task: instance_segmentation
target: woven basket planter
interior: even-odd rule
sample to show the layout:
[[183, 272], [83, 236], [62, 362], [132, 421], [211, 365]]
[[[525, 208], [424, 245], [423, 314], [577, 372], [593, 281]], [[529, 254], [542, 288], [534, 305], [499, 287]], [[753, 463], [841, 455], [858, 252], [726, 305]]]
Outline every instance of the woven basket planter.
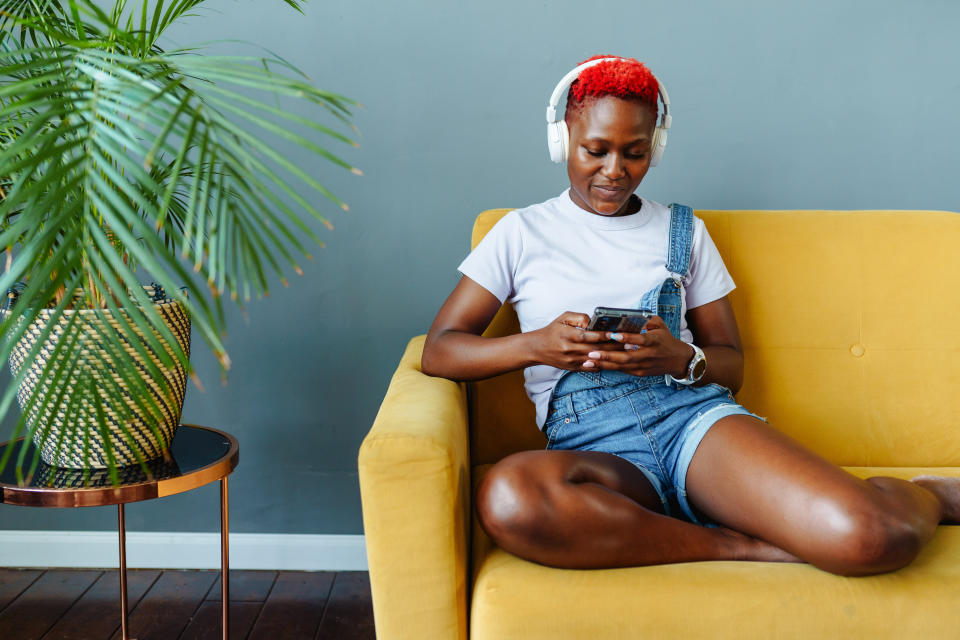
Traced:
[[[30, 327], [10, 355], [10, 369], [15, 377], [25, 365], [29, 369], [17, 392], [18, 403], [23, 411], [34, 393], [39, 393], [38, 400], [27, 413], [27, 419], [33, 430], [33, 439], [43, 461], [52, 466], [79, 469], [100, 469], [108, 467], [108, 446], [117, 466], [136, 465], [138, 461], [159, 458], [168, 449], [180, 420], [187, 380], [187, 371], [177, 361], [169, 344], [154, 330], [156, 338], [173, 359], [176, 366], [164, 368], [159, 357], [132, 322], [143, 349], [163, 375], [156, 380], [151, 376], [141, 353], [131, 345], [121, 333], [121, 326], [110, 310], [103, 310], [107, 321], [106, 327], [93, 309], [67, 311], [47, 338], [37, 356], [27, 362], [28, 354], [40, 337], [49, 317], [46, 313]], [[113, 332], [122, 344], [127, 355], [137, 363], [139, 378], [145, 382], [159, 412], [150, 410], [132, 394], [118, 374], [102, 337], [107, 332]], [[189, 356], [190, 342], [190, 320], [179, 301], [166, 300], [154, 303], [154, 307], [170, 329], [182, 350]], [[78, 343], [56, 355], [56, 367], [72, 360], [73, 370], [53, 384], [38, 385], [42, 372], [54, 356], [57, 343], [66, 337], [72, 314], [80, 314], [68, 332]], [[110, 387], [124, 389], [125, 407], [114, 406], [103, 389]], [[105, 417], [107, 438], [103, 436], [100, 416]], [[93, 393], [98, 394], [100, 407], [89, 400]]]

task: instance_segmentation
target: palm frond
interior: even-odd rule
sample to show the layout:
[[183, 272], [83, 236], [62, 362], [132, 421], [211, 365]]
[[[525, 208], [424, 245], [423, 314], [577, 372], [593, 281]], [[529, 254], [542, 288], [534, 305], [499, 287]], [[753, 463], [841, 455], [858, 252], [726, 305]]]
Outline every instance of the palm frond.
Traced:
[[38, 29], [34, 25], [42, 26], [47, 25], [65, 25], [68, 19], [61, 2], [57, 0], [0, 0], [0, 33], [11, 33], [15, 28], [19, 28], [21, 37], [20, 44], [25, 45], [28, 40], [35, 45], [45, 44], [49, 42], [42, 34], [42, 29]]
[[[322, 245], [311, 220], [330, 226], [317, 200], [347, 207], [316, 178], [277, 149], [279, 143], [299, 148], [334, 167], [360, 173], [325, 144], [356, 144], [336, 129], [278, 106], [280, 98], [308, 103], [340, 122], [349, 122], [352, 100], [317, 88], [289, 62], [274, 55], [270, 58], [202, 56], [189, 49], [165, 53], [157, 43], [174, 21], [195, 13], [204, 0], [143, 1], [133, 6], [118, 0], [108, 9], [94, 0], [0, 0], [0, 167], [0, 249], [9, 265], [0, 275], [0, 292], [21, 281], [28, 283], [12, 313], [0, 317], [0, 358], [7, 359], [29, 329], [45, 340], [55, 331], [85, 331], [97, 340], [106, 355], [99, 374], [103, 381], [67, 398], [64, 394], [30, 395], [13, 437], [39, 427], [28, 423], [28, 414], [44, 415], [58, 405], [104, 428], [105, 405], [119, 411], [132, 402], [158, 417], [162, 410], [155, 385], [165, 368], [180, 365], [190, 371], [186, 353], [137, 283], [147, 275], [187, 310], [199, 335], [227, 370], [230, 362], [221, 338], [226, 332], [223, 298], [228, 293], [237, 302], [269, 293], [270, 274], [286, 283], [285, 271], [301, 272], [297, 256], [311, 258], [302, 238]], [[95, 366], [74, 357], [72, 338], [56, 344], [65, 356], [48, 362], [41, 375], [47, 385]], [[10, 411], [23, 371], [0, 396], [0, 420]], [[90, 310], [90, 322], [71, 320], [80, 307]], [[284, 0], [290, 6], [301, 11], [301, 0]], [[19, 454], [18, 465], [36, 465]], [[117, 329], [106, 330], [108, 313]], [[40, 352], [36, 345], [27, 356], [35, 359]]]

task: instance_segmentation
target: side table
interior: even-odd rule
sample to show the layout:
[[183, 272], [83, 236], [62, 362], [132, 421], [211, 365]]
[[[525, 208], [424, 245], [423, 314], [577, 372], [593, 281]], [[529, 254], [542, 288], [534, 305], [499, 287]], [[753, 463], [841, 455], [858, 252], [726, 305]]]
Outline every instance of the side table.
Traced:
[[[231, 434], [211, 428], [187, 424], [179, 426], [167, 456], [147, 463], [149, 474], [137, 465], [120, 469], [120, 485], [114, 486], [105, 470], [94, 470], [84, 479], [84, 471], [54, 467], [41, 463], [28, 484], [18, 485], [11, 463], [0, 475], [0, 503], [39, 507], [85, 507], [117, 504], [118, 509], [119, 559], [121, 595], [121, 627], [123, 640], [129, 640], [126, 562], [126, 539], [124, 504], [168, 496], [220, 481], [222, 619], [222, 639], [227, 640], [229, 636], [229, 548], [228, 478], [239, 462], [239, 443]], [[22, 439], [0, 444], [0, 458], [8, 447], [20, 446]], [[26, 456], [33, 456], [32, 444]]]

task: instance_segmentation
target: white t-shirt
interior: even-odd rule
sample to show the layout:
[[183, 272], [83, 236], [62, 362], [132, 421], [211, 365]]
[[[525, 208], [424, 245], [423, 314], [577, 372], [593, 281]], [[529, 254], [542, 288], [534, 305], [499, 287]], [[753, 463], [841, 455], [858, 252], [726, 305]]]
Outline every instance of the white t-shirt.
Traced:
[[[671, 275], [666, 268], [670, 215], [669, 207], [646, 199], [637, 213], [625, 216], [606, 217], [583, 210], [571, 200], [568, 191], [543, 203], [510, 212], [499, 221], [459, 266], [459, 271], [489, 291], [502, 302], [511, 302], [518, 316], [522, 333], [540, 329], [567, 311], [591, 315], [596, 306], [636, 308], [644, 294]], [[681, 334], [684, 341], [693, 341], [686, 323], [686, 309], [698, 307], [727, 295], [735, 286], [702, 220], [695, 218], [690, 274], [683, 280], [685, 294], [681, 314]], [[547, 365], [535, 365], [525, 369], [525, 390], [536, 406], [537, 426], [543, 428], [552, 390], [564, 371]]]

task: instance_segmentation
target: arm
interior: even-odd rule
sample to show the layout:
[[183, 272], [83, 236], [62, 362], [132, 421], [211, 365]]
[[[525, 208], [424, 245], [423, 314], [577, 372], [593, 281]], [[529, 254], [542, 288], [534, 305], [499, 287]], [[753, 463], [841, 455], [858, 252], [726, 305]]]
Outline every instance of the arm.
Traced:
[[445, 377], [456, 380], [472, 380], [490, 377], [536, 364], [546, 364], [563, 369], [579, 369], [587, 359], [586, 354], [596, 348], [611, 348], [605, 333], [583, 331], [590, 319], [586, 315], [569, 312], [562, 314], [547, 326], [535, 331], [496, 338], [488, 338], [481, 335], [502, 305], [497, 297], [465, 275], [440, 309], [428, 333], [421, 362], [421, 370], [428, 375]]
[[[687, 311], [687, 321], [693, 335], [693, 342], [703, 350], [707, 360], [706, 372], [697, 385], [717, 383], [727, 387], [734, 392], [738, 391], [742, 383], [743, 373], [743, 359], [740, 338], [734, 314], [728, 298], [724, 297]], [[587, 354], [595, 368], [621, 370], [634, 375], [658, 375], [669, 374], [679, 378], [684, 377], [693, 351], [688, 345], [673, 336], [659, 317], [654, 317], [647, 323], [644, 334], [618, 333], [624, 346], [622, 350], [598, 351]]]
[[[687, 311], [688, 325], [693, 335], [693, 342], [703, 350], [707, 360], [707, 368], [703, 378], [696, 384], [718, 383], [736, 393], [742, 385], [744, 364], [741, 341], [734, 313], [727, 296]], [[689, 356], [683, 367], [683, 371], [678, 377], [685, 375], [686, 366], [689, 361]]]

